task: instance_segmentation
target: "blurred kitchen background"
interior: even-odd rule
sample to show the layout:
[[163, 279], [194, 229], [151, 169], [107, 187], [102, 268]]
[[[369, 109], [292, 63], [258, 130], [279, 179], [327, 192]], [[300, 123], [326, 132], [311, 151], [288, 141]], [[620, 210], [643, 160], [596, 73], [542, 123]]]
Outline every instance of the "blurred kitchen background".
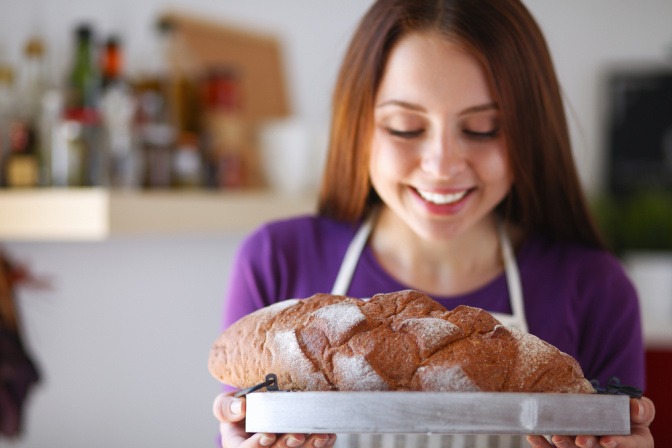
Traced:
[[[29, 390], [17, 437], [0, 437], [1, 447], [206, 447], [215, 446], [217, 426], [211, 412], [211, 401], [220, 389], [206, 369], [209, 346], [219, 332], [222, 303], [232, 258], [243, 236], [264, 220], [312, 211], [325, 149], [332, 83], [351, 33], [372, 0], [173, 0], [0, 0], [0, 117], [1, 141], [0, 240], [5, 258], [0, 319], [5, 328], [20, 330], [24, 348], [39, 372], [40, 382]], [[630, 270], [641, 293], [646, 330], [649, 391], [659, 406], [654, 428], [660, 447], [670, 441], [672, 391], [665, 378], [672, 365], [672, 9], [670, 0], [597, 0], [583, 1], [525, 0], [546, 33], [564, 91], [576, 157], [582, 179], [613, 247]], [[0, 417], [7, 417], [6, 399], [0, 395]], [[10, 421], [1, 433], [18, 432]]]

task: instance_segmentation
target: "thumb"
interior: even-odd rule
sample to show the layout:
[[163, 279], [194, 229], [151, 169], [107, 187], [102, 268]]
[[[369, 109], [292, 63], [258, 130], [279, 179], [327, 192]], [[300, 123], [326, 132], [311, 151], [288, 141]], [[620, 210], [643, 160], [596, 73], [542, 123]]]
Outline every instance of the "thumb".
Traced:
[[631, 399], [630, 404], [631, 419], [633, 423], [639, 424], [647, 427], [651, 424], [655, 417], [655, 407], [652, 401], [648, 397], [643, 397], [640, 399]]
[[234, 397], [232, 392], [230, 393], [222, 393], [215, 398], [213, 405], [213, 414], [220, 422], [237, 422], [243, 420], [246, 412], [245, 399]]

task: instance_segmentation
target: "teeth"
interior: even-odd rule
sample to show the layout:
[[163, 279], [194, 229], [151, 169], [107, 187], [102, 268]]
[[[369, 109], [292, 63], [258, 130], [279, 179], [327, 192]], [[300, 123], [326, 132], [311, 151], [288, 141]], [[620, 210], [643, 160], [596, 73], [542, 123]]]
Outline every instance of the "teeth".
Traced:
[[417, 190], [421, 197], [427, 201], [440, 205], [450, 204], [458, 201], [464, 197], [467, 193], [467, 189], [461, 192], [449, 194], [443, 194], [427, 191]]

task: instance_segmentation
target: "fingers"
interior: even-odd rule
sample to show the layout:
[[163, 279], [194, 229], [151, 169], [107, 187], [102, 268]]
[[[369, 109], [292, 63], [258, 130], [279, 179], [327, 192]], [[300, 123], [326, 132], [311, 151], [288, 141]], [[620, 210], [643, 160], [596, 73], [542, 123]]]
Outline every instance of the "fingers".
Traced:
[[597, 437], [593, 436], [578, 436], [575, 440], [576, 446], [582, 448], [599, 448], [600, 446]]
[[593, 436], [588, 436], [583, 435], [579, 436], [553, 436], [551, 439], [553, 446], [560, 448], [600, 448], [600, 446], [597, 437]]
[[237, 422], [243, 420], [245, 417], [245, 411], [246, 411], [244, 398], [237, 398], [233, 396], [233, 393], [222, 393], [215, 398], [213, 405], [213, 413], [220, 422]]
[[552, 443], [542, 436], [528, 436], [527, 439], [528, 443], [534, 448], [545, 448], [549, 447], [566, 448], [600, 448], [597, 438], [593, 436], [579, 436], [575, 438], [568, 436], [552, 436]]
[[220, 425], [221, 439], [221, 444], [222, 448], [268, 448], [276, 442], [276, 435], [274, 434], [258, 433], [250, 436], [241, 429], [237, 430], [234, 426], [229, 423], [223, 423]]
[[[239, 425], [226, 422], [222, 422], [220, 425], [221, 446], [224, 448], [242, 447], [247, 446], [251, 447], [260, 445], [259, 440], [262, 435], [260, 434], [255, 434], [254, 441], [250, 441], [250, 436]], [[270, 446], [274, 440], [273, 436], [273, 440], [265, 446]]]
[[259, 433], [246, 438], [250, 435], [245, 433], [237, 434], [230, 433], [230, 424], [221, 424], [225, 427], [222, 430], [222, 448], [232, 447], [243, 448], [264, 448], [268, 447], [277, 448], [332, 448], [336, 441], [336, 434], [314, 434], [310, 435], [298, 434], [284, 434], [280, 435]]
[[599, 441], [600, 447], [607, 448], [653, 448], [654, 444], [652, 435], [649, 427], [655, 416], [655, 407], [653, 403], [650, 399], [643, 397], [642, 399], [630, 399], [631, 433], [629, 436], [611, 436], [601, 437]]
[[531, 447], [536, 448], [544, 448], [553, 447], [546, 439], [544, 436], [536, 435], [529, 435], [528, 437], [527, 435], [527, 440]]
[[335, 444], [336, 440], [336, 434], [311, 434], [306, 441], [303, 446], [306, 448], [330, 448]]
[[336, 443], [336, 434], [312, 434], [308, 435], [302, 434], [284, 434], [278, 436], [277, 440], [273, 446], [273, 448], [330, 448]]

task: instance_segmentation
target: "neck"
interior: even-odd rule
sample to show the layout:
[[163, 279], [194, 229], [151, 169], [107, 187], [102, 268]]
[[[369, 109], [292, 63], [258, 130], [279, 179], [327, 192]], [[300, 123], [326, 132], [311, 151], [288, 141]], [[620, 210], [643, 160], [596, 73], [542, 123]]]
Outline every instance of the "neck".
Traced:
[[488, 216], [467, 231], [453, 237], [438, 241], [425, 239], [410, 228], [389, 209], [385, 207], [381, 211], [370, 241], [374, 252], [380, 264], [392, 277], [414, 289], [420, 290], [436, 296], [450, 296], [472, 291], [488, 283], [502, 272], [503, 266], [495, 216]]

